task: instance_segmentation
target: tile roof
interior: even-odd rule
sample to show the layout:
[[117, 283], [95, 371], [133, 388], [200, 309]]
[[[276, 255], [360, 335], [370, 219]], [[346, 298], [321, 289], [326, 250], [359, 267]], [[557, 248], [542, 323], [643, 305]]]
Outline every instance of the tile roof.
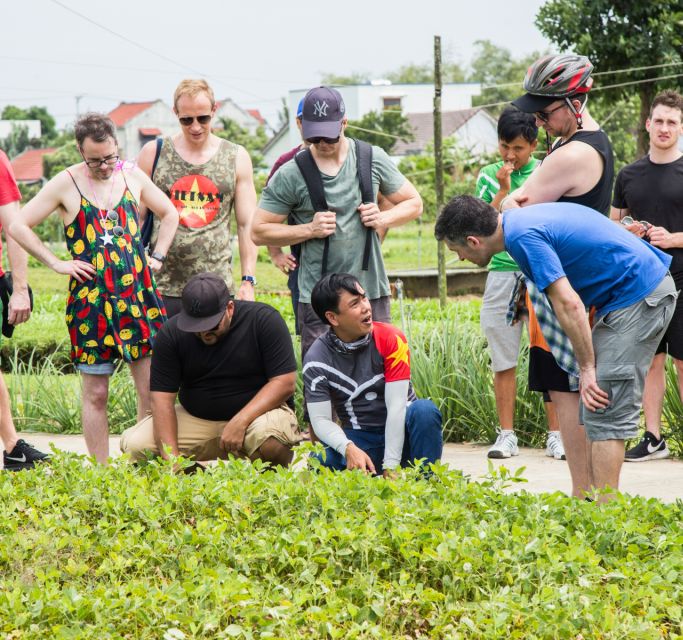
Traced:
[[258, 109], [247, 109], [246, 111], [262, 125], [263, 125], [267, 124], [264, 118]]
[[[434, 138], [434, 126], [433, 113], [405, 113], [409, 126], [413, 129], [414, 140], [407, 142], [399, 140], [391, 151], [391, 155], [406, 155], [420, 153]], [[463, 110], [442, 112], [442, 134], [444, 138], [452, 135], [459, 129], [481, 109], [473, 108]]]
[[13, 159], [11, 163], [16, 180], [20, 182], [35, 182], [40, 181], [43, 177], [43, 157], [56, 151], [56, 148], [44, 148], [42, 149], [30, 149], [25, 151]]
[[137, 130], [141, 136], [149, 137], [162, 135], [162, 131], [158, 128], [154, 127], [142, 127]]
[[130, 103], [122, 102], [108, 114], [108, 115], [117, 127], [123, 126], [131, 119], [151, 107], [157, 101], [151, 101], [149, 102], [134, 102]]

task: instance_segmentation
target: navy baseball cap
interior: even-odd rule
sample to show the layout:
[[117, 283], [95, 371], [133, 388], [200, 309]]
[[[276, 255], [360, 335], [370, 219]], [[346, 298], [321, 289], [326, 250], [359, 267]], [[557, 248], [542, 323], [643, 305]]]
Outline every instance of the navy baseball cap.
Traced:
[[336, 138], [340, 135], [345, 112], [345, 106], [341, 94], [333, 88], [321, 86], [308, 91], [303, 101], [302, 124], [302, 132], [304, 140], [317, 137]]
[[511, 105], [513, 105], [523, 112], [532, 114], [544, 110], [546, 107], [555, 102], [563, 99], [562, 97], [544, 96], [527, 93], [512, 101]]
[[186, 332], [202, 332], [212, 330], [221, 320], [232, 297], [223, 278], [214, 273], [204, 272], [192, 277], [185, 286], [182, 292], [182, 309], [177, 317], [177, 329]]

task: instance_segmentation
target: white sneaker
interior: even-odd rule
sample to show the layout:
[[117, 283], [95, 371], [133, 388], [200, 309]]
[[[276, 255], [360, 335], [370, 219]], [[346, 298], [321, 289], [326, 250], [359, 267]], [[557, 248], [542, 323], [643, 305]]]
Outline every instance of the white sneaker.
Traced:
[[497, 428], [498, 436], [495, 443], [489, 450], [487, 454], [488, 458], [493, 458], [497, 459], [506, 458], [519, 455], [518, 442], [517, 437], [513, 430], [504, 430]]
[[546, 450], [546, 456], [551, 457], [557, 460], [566, 460], [565, 450], [562, 441], [560, 431], [550, 431], [548, 434]]

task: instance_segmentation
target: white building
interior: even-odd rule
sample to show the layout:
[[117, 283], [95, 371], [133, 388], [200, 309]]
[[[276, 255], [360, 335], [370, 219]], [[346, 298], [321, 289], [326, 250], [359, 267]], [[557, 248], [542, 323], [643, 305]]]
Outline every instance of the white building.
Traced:
[[161, 100], [147, 102], [121, 103], [108, 114], [116, 126], [117, 137], [122, 158], [127, 159], [135, 159], [144, 144], [161, 136], [173, 135], [179, 131], [180, 126], [176, 116], [170, 107]]

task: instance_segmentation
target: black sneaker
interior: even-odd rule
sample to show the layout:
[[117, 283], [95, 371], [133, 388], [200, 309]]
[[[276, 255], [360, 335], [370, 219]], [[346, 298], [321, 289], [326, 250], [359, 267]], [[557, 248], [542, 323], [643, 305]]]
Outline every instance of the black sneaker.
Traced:
[[670, 455], [664, 437], [659, 440], [650, 432], [646, 431], [640, 442], [625, 453], [625, 461], [632, 462], [638, 462], [666, 458]]
[[18, 471], [33, 468], [35, 464], [49, 460], [50, 456], [36, 449], [22, 439], [17, 441], [13, 450], [10, 452], [5, 451], [3, 454], [3, 464], [5, 469], [9, 471]]

